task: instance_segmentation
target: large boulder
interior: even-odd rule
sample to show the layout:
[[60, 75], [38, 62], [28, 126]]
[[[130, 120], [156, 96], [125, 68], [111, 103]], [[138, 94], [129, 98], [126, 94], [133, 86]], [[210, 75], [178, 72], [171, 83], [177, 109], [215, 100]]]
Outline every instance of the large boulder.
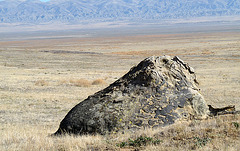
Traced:
[[145, 59], [136, 66], [132, 68], [129, 72], [106, 88], [90, 96], [70, 110], [69, 112], [61, 122], [59, 128], [55, 134], [71, 133], [78, 134], [92, 134], [96, 133], [105, 134], [111, 132], [133, 130], [143, 128], [152, 128], [166, 126], [180, 120], [195, 118], [206, 118], [209, 113], [209, 109], [203, 97], [199, 92], [197, 85], [198, 84], [193, 68], [177, 57], [162, 56], [158, 57], [153, 56]]

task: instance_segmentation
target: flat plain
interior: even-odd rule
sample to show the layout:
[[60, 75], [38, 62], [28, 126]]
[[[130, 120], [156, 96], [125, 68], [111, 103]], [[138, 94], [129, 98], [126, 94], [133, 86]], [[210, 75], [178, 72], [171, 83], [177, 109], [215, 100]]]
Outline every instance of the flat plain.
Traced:
[[[233, 31], [201, 32], [170, 34], [154, 34], [86, 37], [44, 38], [40, 39], [6, 40], [0, 40], [0, 150], [120, 150], [196, 150], [240, 150], [240, 132], [239, 127], [240, 119], [240, 115], [229, 115], [216, 117], [201, 121], [196, 120], [177, 123], [171, 126], [154, 130], [143, 130], [135, 133], [123, 134], [113, 134], [106, 136], [74, 136], [52, 137], [48, 136], [57, 130], [60, 122], [71, 108], [91, 95], [100, 90], [106, 87], [129, 71], [131, 67], [138, 64], [142, 60], [150, 56], [160, 56], [165, 55], [178, 56], [194, 68], [200, 85], [201, 92], [208, 104], [210, 104], [215, 107], [222, 107], [230, 105], [235, 105], [237, 110], [240, 110], [240, 30]], [[122, 142], [127, 142], [129, 138], [134, 139], [144, 135], [162, 140], [159, 145], [151, 144], [144, 146], [127, 146], [120, 148], [118, 144]]]

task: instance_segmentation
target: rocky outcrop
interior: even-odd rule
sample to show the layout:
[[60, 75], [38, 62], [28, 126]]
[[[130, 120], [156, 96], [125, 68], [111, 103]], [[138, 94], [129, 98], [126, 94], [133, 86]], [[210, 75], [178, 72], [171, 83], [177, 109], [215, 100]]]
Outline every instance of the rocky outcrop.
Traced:
[[209, 114], [209, 109], [203, 97], [199, 92], [197, 85], [198, 83], [193, 68], [179, 58], [166, 56], [157, 57], [153, 56], [145, 59], [136, 66], [131, 69], [128, 73], [106, 88], [98, 92], [81, 102], [72, 109], [69, 112], [61, 122], [59, 128], [55, 134], [56, 135], [64, 133], [85, 134], [91, 134], [98, 133], [103, 134], [120, 131], [136, 130], [142, 128], [152, 128], [166, 126], [180, 120], [195, 118], [206, 118]]

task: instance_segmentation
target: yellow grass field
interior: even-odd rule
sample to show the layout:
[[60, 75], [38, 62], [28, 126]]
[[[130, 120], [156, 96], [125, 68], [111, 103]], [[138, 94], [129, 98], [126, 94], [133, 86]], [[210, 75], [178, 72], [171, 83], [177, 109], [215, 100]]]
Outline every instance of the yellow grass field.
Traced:
[[[215, 107], [223, 107], [229, 105], [236, 105], [236, 109], [240, 111], [240, 32], [211, 32], [207, 33], [168, 34], [108, 37], [82, 38], [42, 39], [34, 40], [4, 41], [0, 41], [0, 151], [8, 151], [23, 150], [21, 151], [40, 150], [44, 151], [53, 150], [63, 151], [74, 150], [169, 150], [211, 150], [234, 151], [240, 150], [240, 115], [228, 115], [211, 118], [202, 121], [196, 120], [179, 122], [171, 126], [152, 130], [142, 130], [134, 133], [120, 134], [113, 134], [105, 136], [98, 135], [94, 136], [72, 136], [50, 137], [58, 128], [60, 122], [71, 108], [92, 94], [104, 88], [128, 72], [132, 66], [137, 65], [140, 61], [149, 56], [176, 55], [191, 65], [195, 69], [200, 86], [201, 92], [207, 102]], [[128, 146], [118, 147], [123, 142], [128, 143], [129, 139], [135, 140], [141, 136], [145, 136], [160, 140], [159, 144], [151, 144], [140, 146]]]

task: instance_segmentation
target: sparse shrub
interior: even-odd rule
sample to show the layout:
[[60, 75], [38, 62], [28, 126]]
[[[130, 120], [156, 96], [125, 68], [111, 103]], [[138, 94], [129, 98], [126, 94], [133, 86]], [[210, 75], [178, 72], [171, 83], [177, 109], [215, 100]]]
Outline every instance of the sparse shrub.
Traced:
[[211, 138], [205, 137], [207, 138], [204, 138], [194, 137], [194, 140], [196, 140], [195, 145], [200, 148], [201, 147], [205, 146], [210, 140], [211, 142]]
[[48, 82], [44, 80], [37, 80], [35, 83], [36, 86], [47, 86], [48, 84]]
[[103, 79], [97, 79], [93, 81], [92, 84], [93, 85], [102, 85], [106, 83]]
[[122, 148], [123, 147], [130, 146], [135, 147], [139, 147], [149, 145], [156, 145], [160, 143], [162, 141], [158, 139], [153, 139], [152, 137], [142, 136], [139, 137], [134, 140], [132, 139], [128, 139], [128, 142], [122, 142], [118, 144], [117, 145], [117, 146]]
[[122, 142], [116, 145], [121, 148], [122, 148], [126, 146], [127, 146], [127, 142]]
[[232, 122], [233, 126], [237, 129], [239, 129], [240, 125], [238, 122]]
[[88, 87], [92, 84], [86, 79], [80, 79], [76, 80], [70, 80], [69, 82], [75, 86], [82, 87]]

